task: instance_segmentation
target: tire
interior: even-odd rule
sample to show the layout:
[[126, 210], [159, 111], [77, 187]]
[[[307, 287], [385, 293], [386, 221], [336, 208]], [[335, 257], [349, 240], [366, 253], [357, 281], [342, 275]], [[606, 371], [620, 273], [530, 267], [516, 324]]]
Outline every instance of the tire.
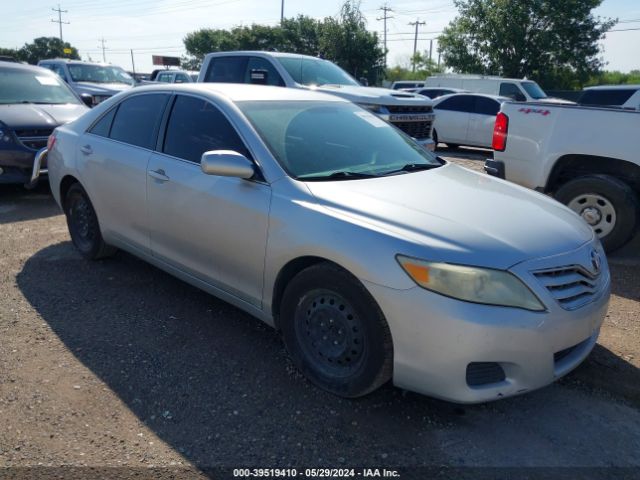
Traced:
[[589, 175], [572, 180], [561, 186], [556, 192], [554, 197], [580, 215], [590, 224], [602, 242], [604, 249], [608, 252], [612, 252], [621, 247], [631, 239], [636, 229], [640, 212], [637, 195], [629, 185], [615, 177], [604, 175]]
[[432, 140], [433, 138], [435, 148], [437, 148], [439, 141], [438, 143], [438, 138], [437, 131], [434, 129], [432, 133]]
[[85, 191], [79, 183], [75, 183], [69, 189], [64, 200], [64, 209], [71, 238], [74, 245], [85, 259], [91, 260], [95, 260], [113, 255], [117, 249], [105, 243], [102, 236], [97, 216], [90, 200]]
[[447, 147], [450, 149], [455, 150], [459, 148], [459, 144], [446, 143]]
[[346, 271], [330, 263], [322, 263], [307, 268], [294, 277], [287, 286], [282, 299], [280, 323], [285, 345], [295, 365], [311, 382], [330, 393], [347, 398], [354, 398], [368, 394], [388, 381], [392, 377], [393, 359], [393, 348], [389, 327], [379, 306], [360, 282]]

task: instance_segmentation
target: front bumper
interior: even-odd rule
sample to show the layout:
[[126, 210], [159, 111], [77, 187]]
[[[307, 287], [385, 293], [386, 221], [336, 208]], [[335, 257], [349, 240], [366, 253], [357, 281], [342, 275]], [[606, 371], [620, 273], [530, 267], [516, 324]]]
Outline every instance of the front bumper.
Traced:
[[46, 147], [38, 151], [34, 154], [28, 151], [15, 151], [5, 150], [0, 152], [0, 184], [25, 184], [29, 186], [35, 185], [40, 177], [47, 174], [46, 161]]
[[[598, 292], [589, 303], [575, 310], [565, 310], [540, 288], [531, 288], [547, 307], [547, 311], [535, 312], [514, 308], [474, 304], [454, 299], [417, 287], [406, 290], [397, 290], [364, 281], [365, 285], [379, 304], [389, 324], [394, 346], [394, 364], [393, 383], [399, 387], [456, 403], [477, 403], [495, 400], [534, 390], [546, 386], [578, 366], [589, 354], [596, 342], [608, 307], [610, 292], [610, 278], [608, 268], [603, 268], [602, 281]], [[469, 381], [468, 370], [471, 364], [498, 365], [504, 371], [504, 378], [478, 385]], [[518, 268], [529, 269], [532, 265], [528, 262]]]

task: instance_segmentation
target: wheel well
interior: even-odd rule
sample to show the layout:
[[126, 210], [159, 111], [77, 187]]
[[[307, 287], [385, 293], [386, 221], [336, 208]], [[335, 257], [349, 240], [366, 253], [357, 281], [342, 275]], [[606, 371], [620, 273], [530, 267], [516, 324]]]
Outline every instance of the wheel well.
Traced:
[[62, 180], [60, 184], [60, 200], [61, 204], [64, 208], [66, 196], [68, 191], [73, 184], [80, 182], [76, 178], [70, 175], [66, 175]]
[[311, 256], [299, 257], [288, 262], [278, 273], [273, 291], [271, 308], [276, 329], [279, 329], [279, 317], [281, 300], [287, 285], [299, 272], [313, 265], [321, 263], [332, 263], [340, 268], [340, 266], [331, 261], [321, 257]]
[[545, 190], [546, 193], [553, 192], [563, 184], [573, 179], [583, 176], [593, 174], [601, 174], [613, 176], [626, 183], [633, 188], [636, 192], [640, 192], [640, 166], [629, 161], [605, 157], [586, 155], [565, 155], [559, 159], [554, 166], [548, 180]]

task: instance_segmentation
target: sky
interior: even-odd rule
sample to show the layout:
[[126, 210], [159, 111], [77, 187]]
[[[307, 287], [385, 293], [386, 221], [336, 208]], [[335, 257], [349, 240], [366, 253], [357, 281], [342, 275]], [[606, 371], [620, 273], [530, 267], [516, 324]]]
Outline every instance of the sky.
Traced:
[[[183, 39], [187, 33], [203, 28], [228, 28], [255, 23], [273, 25], [279, 24], [281, 6], [283, 1], [285, 18], [302, 14], [317, 18], [338, 15], [343, 0], [201, 0], [60, 0], [60, 5], [44, 0], [2, 1], [2, 13], [0, 17], [0, 47], [17, 48], [39, 36], [59, 36], [58, 13], [52, 9], [67, 10], [62, 13], [63, 29], [63, 39], [77, 48], [83, 59], [104, 60], [121, 66], [128, 71], [132, 70], [132, 48], [136, 72], [149, 72], [153, 69], [151, 57], [155, 55], [179, 56], [185, 54]], [[387, 0], [386, 5], [392, 9], [387, 25], [388, 66], [408, 65], [413, 49], [415, 29], [409, 22], [425, 22], [419, 29], [417, 49], [428, 53], [433, 39], [433, 59], [437, 61], [437, 35], [457, 14], [452, 0]], [[640, 0], [605, 0], [594, 13], [599, 16], [617, 18], [621, 21], [602, 43], [604, 59], [607, 63], [606, 69], [626, 71], [640, 68]], [[381, 7], [385, 4], [384, 0], [362, 0], [361, 9], [366, 16], [368, 29], [379, 33], [381, 40], [384, 32]]]

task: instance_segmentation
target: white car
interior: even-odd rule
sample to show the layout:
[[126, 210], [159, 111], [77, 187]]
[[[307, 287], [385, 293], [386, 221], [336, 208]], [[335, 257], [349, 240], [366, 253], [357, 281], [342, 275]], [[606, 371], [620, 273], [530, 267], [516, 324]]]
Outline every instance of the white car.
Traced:
[[493, 133], [496, 116], [502, 104], [509, 98], [485, 94], [457, 93], [459, 94], [446, 95], [434, 100], [434, 109], [436, 116], [433, 133], [434, 142], [446, 143], [450, 148], [455, 148], [460, 145], [491, 148], [492, 144]]

